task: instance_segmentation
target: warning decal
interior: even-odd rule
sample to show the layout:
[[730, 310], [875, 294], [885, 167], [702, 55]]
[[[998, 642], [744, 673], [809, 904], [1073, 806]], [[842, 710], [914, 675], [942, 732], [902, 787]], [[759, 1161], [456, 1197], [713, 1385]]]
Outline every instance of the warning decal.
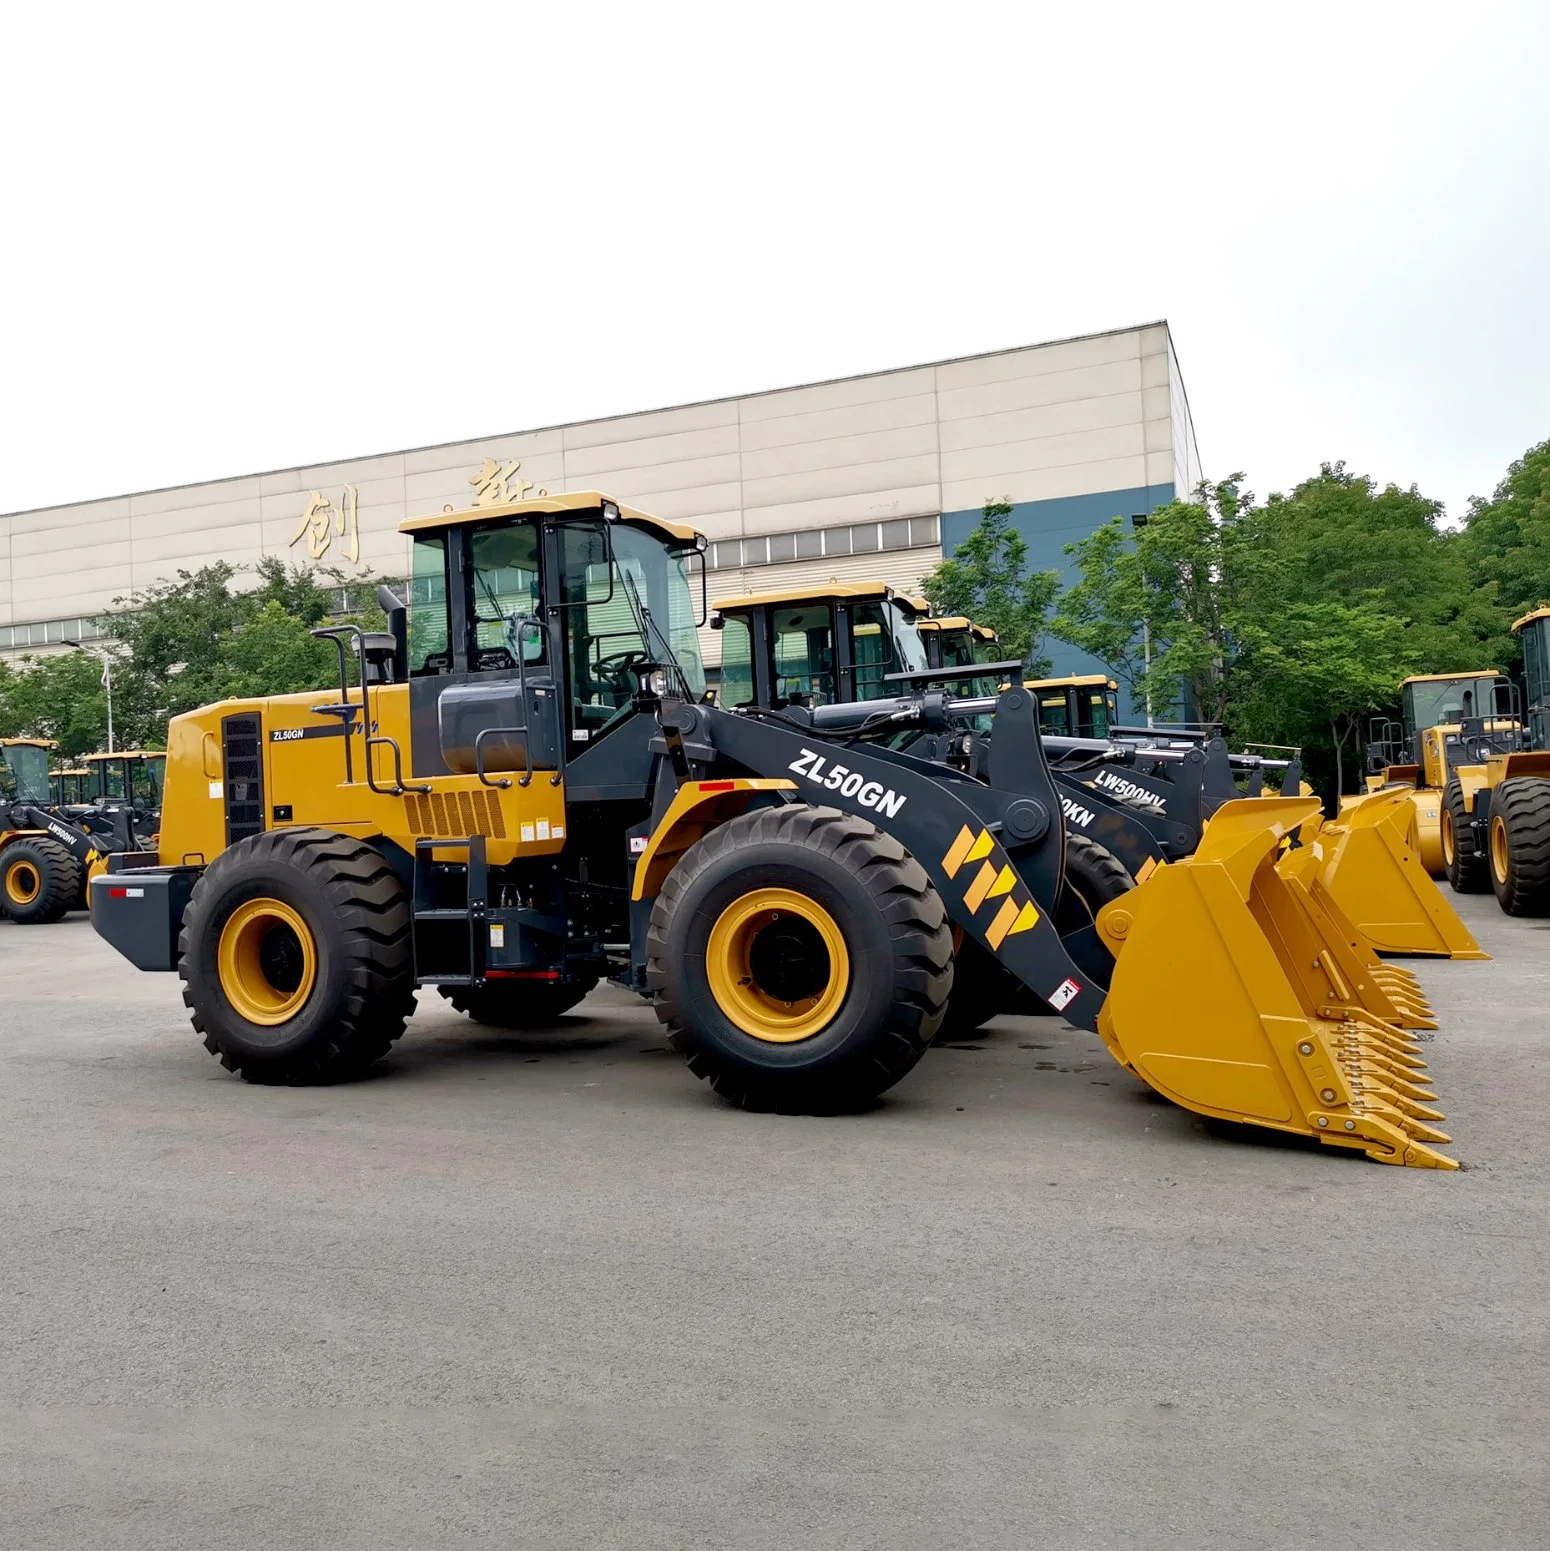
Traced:
[[1082, 988], [1072, 979], [1067, 978], [1061, 984], [1048, 998], [1049, 1004], [1057, 1011], [1063, 1011], [1080, 993]]

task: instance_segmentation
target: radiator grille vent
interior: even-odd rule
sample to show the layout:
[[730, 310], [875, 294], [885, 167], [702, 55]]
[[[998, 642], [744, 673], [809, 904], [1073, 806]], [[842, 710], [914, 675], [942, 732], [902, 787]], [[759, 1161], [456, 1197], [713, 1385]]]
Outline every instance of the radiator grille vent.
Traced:
[[407, 794], [405, 801], [409, 829], [416, 834], [441, 838], [465, 838], [478, 834], [500, 839], [506, 837], [506, 826], [498, 794], [493, 790], [456, 793]]
[[265, 825], [262, 760], [262, 726], [260, 717], [253, 714], [239, 714], [223, 718], [222, 731], [226, 842], [228, 847], [241, 840], [263, 832]]

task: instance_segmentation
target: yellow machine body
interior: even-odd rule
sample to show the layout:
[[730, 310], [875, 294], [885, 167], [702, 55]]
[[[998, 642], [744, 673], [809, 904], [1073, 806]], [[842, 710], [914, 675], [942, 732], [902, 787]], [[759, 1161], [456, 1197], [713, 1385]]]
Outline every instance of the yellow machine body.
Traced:
[[1117, 1060], [1169, 1099], [1200, 1114], [1306, 1136], [1390, 1163], [1448, 1169], [1458, 1165], [1433, 1145], [1445, 1142], [1417, 1043], [1399, 1021], [1372, 1012], [1359, 964], [1279, 872], [1275, 860], [1282, 840], [1317, 816], [1317, 803], [1299, 798], [1229, 801], [1214, 816], [1200, 847], [1188, 860], [1157, 869], [1145, 884], [1100, 911], [1097, 928], [1117, 960], [1099, 1030]]
[[1381, 953], [1475, 959], [1488, 959], [1421, 863], [1413, 832], [1413, 808], [1406, 788], [1384, 789], [1342, 810], [1338, 821], [1302, 827], [1300, 846], [1287, 850], [1280, 863], [1284, 872], [1316, 878], [1373, 949]]
[[[491, 865], [557, 852], [565, 845], [565, 790], [550, 771], [539, 770], [525, 787], [507, 773], [505, 789], [483, 783], [476, 775], [416, 777], [412, 784], [430, 791], [389, 795], [394, 782], [391, 750], [378, 744], [373, 751], [373, 773], [382, 792], [373, 792], [363, 779], [365, 752], [357, 714], [351, 739], [356, 781], [347, 785], [341, 719], [319, 714], [317, 708], [340, 703], [338, 688], [265, 699], [222, 702], [176, 718], [170, 723], [165, 803], [157, 851], [163, 865], [208, 864], [228, 845], [222, 750], [223, 723], [245, 712], [261, 717], [263, 737], [258, 746], [265, 828], [317, 826], [364, 839], [381, 837], [412, 853], [416, 840], [484, 835]], [[404, 751], [410, 747], [408, 684], [373, 686], [370, 700], [376, 735], [393, 738]], [[350, 703], [360, 705], [360, 690], [354, 689]]]

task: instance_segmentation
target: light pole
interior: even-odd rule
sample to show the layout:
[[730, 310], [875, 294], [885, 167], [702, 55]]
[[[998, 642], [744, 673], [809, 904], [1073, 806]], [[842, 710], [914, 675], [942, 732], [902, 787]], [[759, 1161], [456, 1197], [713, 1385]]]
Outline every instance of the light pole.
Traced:
[[[101, 682], [106, 692], [107, 728], [107, 751], [111, 755], [115, 750], [112, 692], [112, 659], [105, 654], [98, 658], [102, 666]], [[67, 639], [62, 643], [89, 656], [97, 656], [78, 640]]]
[[[1149, 620], [1145, 612], [1142, 614], [1144, 667], [1146, 678], [1146, 720], [1149, 729], [1154, 727], [1152, 689], [1150, 677], [1151, 661]], [[1133, 530], [1138, 530], [1148, 525], [1149, 516], [1145, 514], [1132, 514], [1131, 521]], [[1145, 593], [1145, 573], [1142, 569], [1142, 588]]]

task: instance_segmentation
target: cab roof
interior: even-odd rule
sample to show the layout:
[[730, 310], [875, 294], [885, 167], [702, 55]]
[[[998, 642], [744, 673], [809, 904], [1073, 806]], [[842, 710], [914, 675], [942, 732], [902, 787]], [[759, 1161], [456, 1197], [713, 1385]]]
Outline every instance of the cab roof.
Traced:
[[677, 543], [704, 543], [703, 537], [694, 528], [666, 521], [618, 502], [604, 493], [594, 490], [565, 493], [496, 506], [476, 507], [437, 513], [404, 521], [398, 528], [401, 533], [414, 533], [507, 518], [549, 515], [601, 509], [606, 504], [615, 508], [621, 521], [645, 528]]
[[8, 747], [13, 746], [39, 747], [50, 750], [57, 749], [58, 745], [56, 741], [23, 737], [6, 737], [0, 739], [0, 746]]
[[1529, 623], [1541, 619], [1550, 619], [1550, 606], [1543, 606], [1526, 614], [1512, 623], [1511, 627], [1512, 631], [1516, 632]]
[[887, 584], [875, 581], [847, 582], [832, 581], [822, 585], [810, 585], [766, 592], [730, 596], [713, 602], [712, 606], [718, 613], [771, 605], [816, 604], [832, 599], [859, 600], [882, 600], [894, 596], [905, 602], [911, 601], [895, 593]]
[[101, 762], [117, 759], [163, 759], [167, 757], [165, 751], [147, 750], [118, 750], [111, 753], [101, 752], [89, 753], [80, 757], [87, 762]]
[[1502, 677], [1500, 670], [1493, 668], [1484, 668], [1476, 670], [1458, 670], [1454, 672], [1423, 675], [1414, 675], [1402, 680], [1401, 687], [1416, 683], [1433, 682], [1441, 682], [1456, 680]]
[[1116, 691], [1118, 687], [1116, 681], [1102, 674], [1090, 675], [1070, 675], [1061, 677], [1037, 680], [1024, 680], [1024, 687], [1031, 689], [1102, 686]]
[[965, 616], [947, 616], [916, 621], [916, 628], [921, 631], [934, 630], [967, 630], [982, 639], [993, 641], [997, 639], [996, 632], [989, 627], [975, 624]]

